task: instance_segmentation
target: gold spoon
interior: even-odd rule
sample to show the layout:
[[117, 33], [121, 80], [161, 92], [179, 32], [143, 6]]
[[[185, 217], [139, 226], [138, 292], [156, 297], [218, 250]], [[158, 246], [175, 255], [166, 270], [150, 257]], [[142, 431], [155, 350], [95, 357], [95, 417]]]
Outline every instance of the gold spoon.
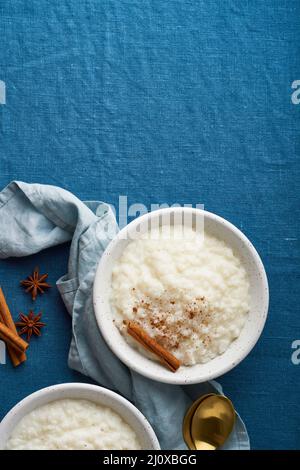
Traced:
[[191, 421], [196, 410], [200, 403], [206, 398], [215, 394], [205, 394], [199, 398], [194, 402], [192, 404], [186, 413], [183, 422], [182, 431], [184, 440], [190, 450], [196, 450], [191, 434]]
[[215, 450], [223, 445], [231, 433], [235, 422], [235, 410], [230, 400], [224, 396], [212, 394], [201, 401], [196, 408], [191, 421], [191, 436], [196, 450]]

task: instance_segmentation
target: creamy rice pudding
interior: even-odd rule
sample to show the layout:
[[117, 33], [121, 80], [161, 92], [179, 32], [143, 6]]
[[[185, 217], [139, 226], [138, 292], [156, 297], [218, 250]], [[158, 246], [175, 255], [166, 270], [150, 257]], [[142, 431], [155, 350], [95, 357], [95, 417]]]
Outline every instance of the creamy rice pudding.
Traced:
[[244, 325], [249, 309], [249, 283], [246, 271], [240, 260], [224, 242], [206, 233], [202, 237], [192, 229], [185, 228], [182, 238], [182, 226], [174, 226], [166, 236], [165, 229], [156, 229], [151, 231], [151, 238], [148, 232], [129, 243], [113, 268], [111, 302], [114, 318], [114, 322], [129, 343], [154, 359], [154, 355], [146, 351], [133, 339], [127, 333], [126, 321], [133, 320], [154, 340], [177, 358], [185, 367], [200, 363], [204, 363], [225, 352], [234, 339], [238, 337]]
[[18, 424], [13, 431], [6, 445], [6, 449], [17, 450], [25, 449], [42, 450], [132, 450], [141, 449], [136, 433], [119, 415], [110, 408], [87, 400], [75, 399], [61, 399], [40, 407], [26, 415]]

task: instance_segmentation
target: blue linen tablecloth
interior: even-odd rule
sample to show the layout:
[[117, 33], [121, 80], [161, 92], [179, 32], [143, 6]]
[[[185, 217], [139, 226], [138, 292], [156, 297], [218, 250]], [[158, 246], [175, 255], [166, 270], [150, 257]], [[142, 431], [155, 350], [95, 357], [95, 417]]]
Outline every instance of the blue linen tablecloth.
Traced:
[[[149, 210], [152, 203], [203, 203], [206, 209], [218, 213], [240, 227], [256, 246], [265, 264], [270, 284], [271, 300], [268, 322], [259, 343], [243, 363], [220, 379], [226, 394], [230, 396], [246, 422], [253, 448], [300, 448], [299, 366], [292, 362], [292, 343], [300, 338], [299, 295], [299, 169], [300, 105], [292, 101], [292, 83], [299, 78], [300, 5], [298, 0], [274, 0], [243, 2], [233, 0], [229, 2], [192, 0], [146, 1], [76, 0], [31, 0], [0, 3], [0, 79], [6, 84], [6, 105], [0, 98], [0, 183], [1, 189], [13, 179], [57, 185], [68, 189], [84, 200], [104, 200], [118, 208], [120, 196], [126, 196], [133, 217], [135, 203], [143, 203]], [[68, 381], [87, 381], [84, 377], [67, 368], [68, 345], [71, 334], [70, 320], [56, 290], [52, 290], [36, 303], [36, 310], [42, 310], [47, 326], [42, 337], [32, 341], [27, 366], [13, 370], [10, 364], [0, 366], [1, 417], [19, 400], [29, 393], [47, 385]], [[49, 273], [52, 283], [67, 271], [68, 246], [60, 246], [24, 259], [11, 259], [0, 262], [0, 282], [7, 296], [14, 316], [32, 306], [30, 299], [18, 288], [18, 281], [26, 276], [36, 264]]]

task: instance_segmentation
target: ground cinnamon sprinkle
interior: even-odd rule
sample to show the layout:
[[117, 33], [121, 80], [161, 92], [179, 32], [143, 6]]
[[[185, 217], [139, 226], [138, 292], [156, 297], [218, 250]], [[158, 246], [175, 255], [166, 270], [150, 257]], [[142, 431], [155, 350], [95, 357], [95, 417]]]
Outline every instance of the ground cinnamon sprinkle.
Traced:
[[209, 323], [212, 313], [208, 303], [205, 297], [197, 297], [184, 303], [178, 293], [174, 292], [164, 291], [162, 295], [150, 299], [146, 297], [139, 299], [133, 307], [134, 320], [143, 328], [162, 346], [170, 351], [176, 351], [180, 346], [194, 338], [201, 341], [205, 347], [210, 343], [211, 339], [205, 332], [205, 326]]

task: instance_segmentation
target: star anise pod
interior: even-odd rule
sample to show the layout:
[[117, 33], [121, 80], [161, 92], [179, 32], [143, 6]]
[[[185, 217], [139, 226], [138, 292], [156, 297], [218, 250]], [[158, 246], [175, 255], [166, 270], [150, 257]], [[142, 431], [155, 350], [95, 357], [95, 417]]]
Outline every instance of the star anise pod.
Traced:
[[40, 275], [38, 266], [34, 270], [32, 275], [28, 276], [28, 278], [27, 279], [20, 282], [21, 285], [26, 288], [26, 292], [31, 293], [32, 297], [32, 300], [36, 300], [38, 293], [39, 293], [43, 294], [45, 290], [51, 287], [45, 280], [48, 278], [48, 274], [46, 274]]
[[21, 313], [20, 312], [20, 317], [21, 321], [15, 323], [16, 326], [22, 328], [18, 331], [19, 335], [26, 334], [27, 334], [27, 341], [29, 342], [32, 335], [33, 334], [38, 335], [36, 336], [41, 336], [41, 332], [40, 329], [45, 326], [46, 326], [46, 324], [40, 321], [42, 316], [41, 312], [36, 315], [34, 313], [31, 309], [28, 315]]

